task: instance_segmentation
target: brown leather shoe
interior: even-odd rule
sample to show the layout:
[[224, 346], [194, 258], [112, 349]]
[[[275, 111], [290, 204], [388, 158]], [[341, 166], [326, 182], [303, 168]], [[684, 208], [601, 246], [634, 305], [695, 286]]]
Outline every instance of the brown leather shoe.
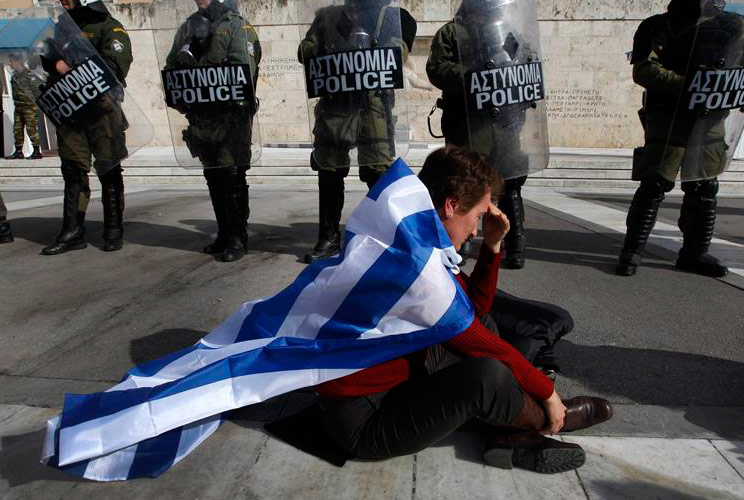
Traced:
[[510, 432], [495, 434], [483, 456], [484, 461], [491, 466], [504, 469], [510, 469], [516, 467], [540, 473], [556, 473], [576, 469], [585, 463], [585, 452], [579, 445], [560, 441], [546, 437], [534, 431], [523, 431], [521, 432]]
[[587, 428], [606, 421], [612, 417], [613, 411], [612, 407], [609, 401], [596, 397], [581, 396], [562, 401], [566, 408], [566, 413], [564, 425], [560, 432], [567, 432]]

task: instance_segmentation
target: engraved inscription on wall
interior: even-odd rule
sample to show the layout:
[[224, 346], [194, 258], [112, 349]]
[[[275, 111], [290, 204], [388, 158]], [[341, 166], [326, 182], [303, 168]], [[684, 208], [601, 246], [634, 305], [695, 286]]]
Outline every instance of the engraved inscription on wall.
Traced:
[[568, 120], [572, 119], [585, 120], [589, 119], [606, 120], [624, 120], [628, 118], [628, 112], [610, 108], [605, 98], [598, 89], [577, 89], [560, 88], [547, 90], [547, 106], [548, 118], [552, 120]]

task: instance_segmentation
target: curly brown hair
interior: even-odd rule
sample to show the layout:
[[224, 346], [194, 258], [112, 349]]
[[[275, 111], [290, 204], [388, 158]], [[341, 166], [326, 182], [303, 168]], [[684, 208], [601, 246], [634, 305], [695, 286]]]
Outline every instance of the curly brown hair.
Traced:
[[490, 188], [492, 198], [496, 198], [501, 192], [503, 185], [503, 179], [485, 162], [480, 154], [461, 147], [449, 145], [432, 152], [426, 159], [418, 177], [428, 189], [435, 208], [439, 209], [443, 206], [447, 198], [451, 197], [458, 201], [460, 212], [466, 212], [473, 208]]

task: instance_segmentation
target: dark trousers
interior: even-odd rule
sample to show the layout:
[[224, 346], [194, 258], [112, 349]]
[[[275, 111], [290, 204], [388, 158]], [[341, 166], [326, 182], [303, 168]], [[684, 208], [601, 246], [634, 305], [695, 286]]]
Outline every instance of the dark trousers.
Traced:
[[[471, 358], [458, 361], [449, 356], [440, 346], [436, 346], [427, 368], [434, 373], [421, 375], [405, 382], [388, 391], [369, 396], [338, 400], [321, 399], [321, 416], [327, 431], [335, 442], [355, 457], [370, 459], [382, 459], [414, 453], [433, 445], [470, 420], [478, 419], [491, 426], [506, 426], [516, 418], [524, 404], [523, 393], [509, 369], [498, 361], [487, 358]], [[448, 366], [439, 369], [438, 363]]]

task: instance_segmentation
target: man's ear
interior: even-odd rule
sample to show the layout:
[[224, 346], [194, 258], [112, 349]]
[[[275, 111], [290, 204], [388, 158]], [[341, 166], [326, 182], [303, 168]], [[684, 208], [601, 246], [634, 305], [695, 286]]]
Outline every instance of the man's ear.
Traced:
[[455, 213], [458, 207], [458, 202], [455, 198], [451, 197], [446, 197], [443, 207], [445, 218], [448, 219], [452, 217]]

